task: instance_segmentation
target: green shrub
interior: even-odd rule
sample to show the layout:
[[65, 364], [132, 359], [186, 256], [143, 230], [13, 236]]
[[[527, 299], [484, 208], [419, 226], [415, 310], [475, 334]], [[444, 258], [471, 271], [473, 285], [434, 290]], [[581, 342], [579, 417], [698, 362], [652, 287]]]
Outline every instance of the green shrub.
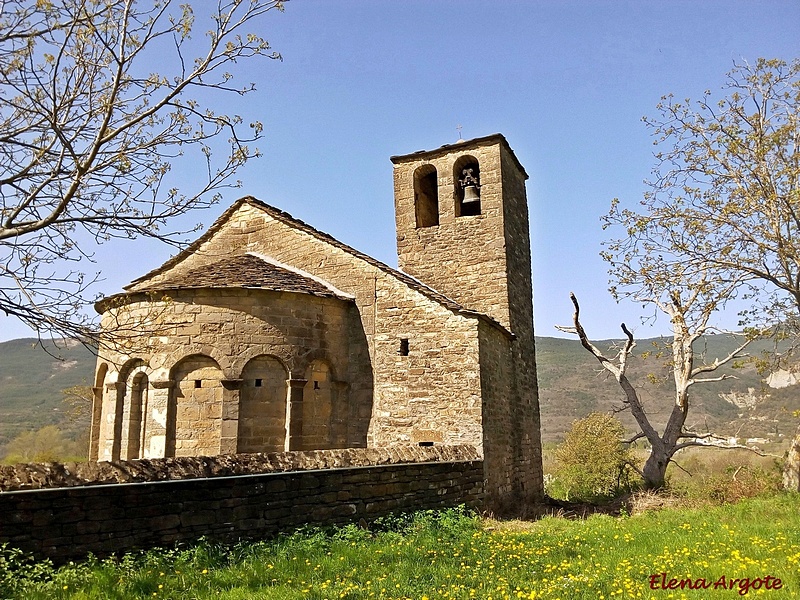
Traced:
[[624, 427], [617, 419], [610, 415], [599, 413], [592, 413], [584, 418], [573, 422], [562, 443], [555, 449], [555, 469], [548, 481], [548, 492], [551, 496], [571, 501], [588, 501], [604, 499], [614, 496], [631, 488], [631, 470], [632, 454], [621, 441], [625, 433]]
[[37, 561], [30, 555], [16, 548], [10, 547], [6, 542], [0, 545], [0, 598], [8, 598], [17, 591], [38, 583], [51, 580], [55, 572], [53, 565], [49, 560]]

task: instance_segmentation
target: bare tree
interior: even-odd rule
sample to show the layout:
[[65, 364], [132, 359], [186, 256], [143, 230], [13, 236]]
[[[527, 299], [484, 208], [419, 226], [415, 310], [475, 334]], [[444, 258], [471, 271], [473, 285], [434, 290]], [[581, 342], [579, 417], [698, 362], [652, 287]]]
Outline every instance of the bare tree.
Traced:
[[636, 344], [633, 335], [623, 322], [620, 326], [627, 340], [615, 357], [608, 358], [594, 345], [590, 342], [580, 322], [580, 308], [575, 294], [570, 294], [574, 309], [572, 327], [557, 327], [563, 331], [576, 334], [583, 345], [617, 381], [625, 394], [624, 405], [631, 413], [641, 430], [626, 443], [645, 437], [651, 446], [651, 451], [640, 474], [648, 488], [663, 488], [667, 468], [674, 455], [682, 449], [692, 446], [710, 446], [728, 448], [744, 447], [713, 433], [701, 433], [690, 431], [685, 427], [690, 410], [690, 387], [698, 383], [719, 381], [734, 377], [728, 373], [713, 377], [703, 377], [734, 360], [746, 356], [742, 353], [753, 338], [745, 338], [737, 348], [721, 359], [696, 365], [693, 343], [710, 330], [706, 321], [687, 328], [687, 321], [684, 314], [688, 307], [682, 303], [677, 295], [664, 306], [673, 314], [673, 332], [671, 368], [675, 387], [674, 399], [666, 425], [661, 433], [652, 424], [635, 387], [627, 377], [628, 360]]
[[[613, 361], [591, 344], [580, 324], [577, 299], [572, 298], [575, 310], [573, 327], [569, 328], [623, 387], [627, 404], [652, 449], [643, 474], [648, 486], [662, 486], [666, 467], [675, 452], [690, 445], [727, 445], [717, 436], [686, 431], [685, 424], [690, 408], [690, 388], [697, 383], [723, 380], [731, 375], [709, 376], [720, 367], [740, 357], [752, 338], [800, 319], [800, 150], [800, 61], [758, 60], [755, 65], [735, 64], [727, 79], [728, 95], [714, 103], [710, 90], [697, 103], [676, 101], [671, 95], [662, 98], [656, 118], [645, 118], [659, 148], [656, 166], [639, 211], [622, 207], [615, 198], [603, 226], [619, 228], [625, 233], [607, 243], [602, 256], [610, 264], [611, 292], [616, 299], [628, 298], [670, 318], [672, 341], [667, 351], [676, 394], [664, 432], [659, 434], [650, 423], [635, 390], [626, 377], [627, 360], [634, 345], [633, 335], [622, 325], [628, 341]], [[745, 339], [730, 355], [709, 362], [695, 353], [694, 344], [704, 335], [721, 331], [712, 325], [711, 317], [735, 298], [756, 301], [753, 310], [744, 313]]]
[[[184, 232], [165, 229], [170, 219], [218, 201], [221, 188], [238, 184], [231, 179], [236, 170], [259, 153], [251, 144], [261, 136], [262, 123], [244, 124], [239, 116], [220, 113], [212, 106], [219, 93], [246, 94], [254, 89], [253, 84], [234, 86], [230, 65], [257, 56], [280, 58], [263, 38], [253, 33], [267, 11], [283, 8], [279, 0], [224, 0], [200, 4], [205, 12], [197, 18], [191, 6], [167, 0], [51, 0], [47, 2], [0, 0], [0, 309], [37, 330], [65, 336], [95, 336], [95, 328], [83, 314], [94, 279], [84, 273], [83, 263], [91, 257], [85, 244], [142, 235], [178, 244]], [[182, 191], [169, 186], [170, 167], [182, 157], [197, 164], [196, 188]], [[206, 35], [201, 40], [191, 37], [199, 30]]]

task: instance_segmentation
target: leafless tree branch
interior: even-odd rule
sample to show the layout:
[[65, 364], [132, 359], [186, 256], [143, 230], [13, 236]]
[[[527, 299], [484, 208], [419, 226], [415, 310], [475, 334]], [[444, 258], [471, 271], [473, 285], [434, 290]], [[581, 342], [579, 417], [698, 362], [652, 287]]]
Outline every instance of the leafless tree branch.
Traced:
[[[179, 245], [188, 231], [166, 229], [174, 217], [217, 203], [221, 190], [238, 185], [232, 178], [238, 168], [260, 153], [252, 144], [262, 137], [261, 123], [244, 124], [240, 116], [220, 113], [213, 108], [215, 94], [246, 94], [254, 89], [252, 85], [234, 86], [227, 70], [235, 62], [257, 56], [280, 59], [263, 37], [245, 32], [270, 11], [283, 9], [280, 0], [221, 0], [197, 15], [190, 5], [170, 0], [151, 4], [141, 0], [57, 0], [45, 3], [1, 2], [0, 9], [0, 310], [23, 320], [38, 332], [97, 339], [97, 329], [85, 311], [93, 278], [77, 267], [92, 257], [85, 249], [85, 235], [98, 244], [114, 238], [149, 237]], [[200, 161], [208, 169], [204, 182], [200, 177], [195, 188], [182, 191], [169, 187], [171, 165], [179, 159]], [[156, 55], [162, 72], [154, 72], [151, 66]], [[191, 37], [196, 31], [208, 31], [204, 39]], [[190, 94], [202, 87], [202, 100]]]

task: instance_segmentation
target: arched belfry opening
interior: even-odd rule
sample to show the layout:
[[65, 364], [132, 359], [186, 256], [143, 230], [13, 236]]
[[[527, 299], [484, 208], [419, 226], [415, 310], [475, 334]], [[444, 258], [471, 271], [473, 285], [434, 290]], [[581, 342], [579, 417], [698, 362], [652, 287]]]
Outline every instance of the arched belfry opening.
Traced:
[[458, 158], [454, 165], [453, 179], [455, 188], [455, 217], [481, 215], [480, 178], [480, 169], [478, 161], [474, 156], [466, 155]]
[[438, 179], [437, 171], [435, 167], [430, 164], [419, 166], [414, 173], [414, 190], [415, 204], [416, 226], [418, 228], [435, 226], [439, 224]]

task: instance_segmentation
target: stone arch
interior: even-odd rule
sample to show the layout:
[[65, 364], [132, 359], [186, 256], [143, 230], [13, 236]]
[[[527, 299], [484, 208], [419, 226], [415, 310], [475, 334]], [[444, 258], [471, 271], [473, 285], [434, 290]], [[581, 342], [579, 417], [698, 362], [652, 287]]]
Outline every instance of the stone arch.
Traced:
[[428, 227], [438, 225], [439, 221], [438, 180], [438, 175], [435, 166], [431, 164], [425, 164], [416, 169], [413, 176], [415, 206], [416, 228]]
[[101, 443], [107, 446], [103, 454], [102, 460], [118, 460], [123, 457], [127, 459], [127, 446], [125, 441], [128, 435], [130, 411], [130, 388], [128, 380], [135, 371], [147, 369], [147, 364], [142, 358], [130, 358], [124, 362], [116, 372], [108, 371], [105, 376], [105, 389], [106, 399], [103, 403], [100, 431]]
[[250, 359], [242, 369], [239, 399], [237, 453], [284, 451], [286, 444], [287, 432], [288, 370], [282, 360], [275, 356], [263, 354]]
[[105, 382], [107, 374], [109, 370], [109, 365], [105, 362], [101, 362], [97, 368], [95, 379], [95, 387], [101, 387]]
[[[254, 345], [245, 349], [231, 360], [231, 370], [235, 373], [242, 373], [249, 362], [256, 358], [263, 356], [270, 356], [276, 359], [285, 367], [292, 362], [292, 356], [293, 350], [292, 346], [285, 342], [278, 344], [262, 344]], [[265, 326], [272, 328], [283, 338], [283, 333], [278, 331], [274, 326], [265, 323]], [[237, 376], [242, 377], [243, 375]]]
[[[468, 216], [481, 215], [480, 187], [480, 165], [478, 160], [474, 156], [468, 155], [462, 155], [455, 161], [453, 169], [454, 196], [455, 202], [455, 217]], [[473, 200], [465, 202], [465, 188], [470, 186], [473, 190]], [[474, 198], [474, 194], [477, 194], [477, 198]]]
[[169, 378], [174, 382], [170, 394], [166, 419], [166, 456], [207, 456], [219, 454], [220, 450], [223, 399], [223, 373], [217, 361], [205, 354], [191, 354], [184, 357], [172, 367]]
[[154, 366], [160, 366], [169, 369], [171, 374], [177, 364], [196, 356], [205, 356], [211, 359], [222, 373], [222, 378], [229, 379], [235, 379], [239, 373], [235, 371], [233, 358], [222, 351], [219, 347], [206, 344], [188, 344], [181, 345], [174, 351], [164, 355], [160, 359], [159, 364]]
[[303, 389], [301, 448], [306, 450], [327, 449], [332, 447], [335, 438], [333, 430], [334, 403], [335, 391], [333, 371], [328, 361], [320, 359], [315, 359], [310, 362], [306, 370], [305, 377], [306, 382]]
[[308, 379], [309, 370], [315, 362], [325, 364], [330, 374], [331, 379], [335, 380], [337, 378], [336, 367], [330, 359], [327, 351], [321, 348], [318, 348], [302, 352], [303, 355], [295, 356], [290, 371], [290, 376], [304, 379]]
[[101, 436], [101, 432], [103, 405], [104, 391], [106, 378], [109, 368], [107, 362], [102, 362], [98, 364], [93, 388], [90, 430], [89, 457], [89, 461], [97, 461], [99, 456], [99, 451]]
[[[113, 455], [115, 459], [131, 459], [140, 458], [140, 443], [142, 427], [142, 398], [146, 396], [146, 389], [141, 389], [142, 380], [140, 374], [144, 376], [145, 387], [148, 381], [146, 373], [148, 366], [142, 358], [134, 358], [125, 362], [119, 370], [116, 388], [117, 395], [114, 434], [114, 448]], [[137, 377], [139, 387], [134, 392], [134, 381]]]

